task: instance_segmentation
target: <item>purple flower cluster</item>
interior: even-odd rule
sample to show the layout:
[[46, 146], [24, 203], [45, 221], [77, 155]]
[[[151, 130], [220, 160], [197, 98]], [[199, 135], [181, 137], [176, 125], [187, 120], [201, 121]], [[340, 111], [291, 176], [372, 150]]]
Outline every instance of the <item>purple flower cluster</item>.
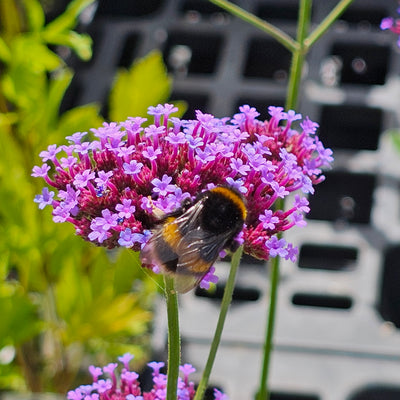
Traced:
[[[389, 30], [399, 36], [397, 43], [398, 47], [400, 47], [400, 19], [398, 18], [386, 17], [381, 21], [380, 28], [383, 30]], [[400, 14], [400, 6], [397, 10], [398, 14]]]
[[[176, 210], [185, 199], [194, 199], [201, 192], [217, 185], [230, 185], [242, 193], [247, 204], [248, 216], [241, 236], [245, 252], [261, 259], [278, 256], [294, 260], [298, 250], [283, 239], [278, 239], [276, 234], [295, 226], [305, 226], [303, 215], [309, 211], [307, 195], [314, 192], [313, 186], [324, 179], [321, 168], [330, 164], [333, 159], [331, 150], [324, 147], [316, 134], [318, 124], [292, 111], [285, 112], [281, 107], [269, 107], [270, 120], [258, 120], [259, 113], [247, 104], [239, 108], [240, 112], [231, 118], [219, 118], [197, 111], [197, 120], [184, 120], [169, 116], [178, 110], [172, 105], [166, 104], [148, 108], [148, 113], [153, 119], [152, 123], [139, 116], [120, 123], [104, 123], [102, 127], [92, 130], [95, 138], [90, 140], [87, 133], [78, 132], [68, 137], [69, 145], [52, 145], [40, 153], [42, 165], [33, 167], [32, 176], [43, 178], [54, 191], [45, 188], [35, 199], [41, 209], [49, 204], [53, 209], [52, 215], [55, 222], [71, 222], [79, 235], [96, 244], [111, 248], [122, 246], [138, 251], [145, 245], [157, 220], [157, 210], [166, 213]], [[283, 199], [295, 192], [302, 193], [292, 197], [286, 210], [276, 207], [278, 199]], [[295, 120], [298, 128], [293, 127]]]
[[[132, 354], [127, 353], [117, 359], [122, 363], [123, 367], [118, 379], [116, 372], [119, 363], [110, 363], [102, 368], [93, 366], [89, 366], [89, 371], [93, 379], [93, 383], [89, 385], [82, 385], [75, 389], [68, 392], [67, 396], [68, 400], [164, 400], [166, 396], [167, 376], [159, 371], [164, 367], [164, 362], [152, 362], [147, 365], [152, 369], [153, 388], [148, 392], [142, 392], [139, 380], [139, 374], [130, 370], [129, 363], [133, 358]], [[189, 381], [189, 375], [196, 371], [189, 363], [179, 367], [182, 375], [178, 380], [177, 393], [177, 400], [190, 400], [194, 398], [195, 392], [194, 383]], [[215, 400], [228, 400], [228, 396], [214, 388], [214, 396]], [[102, 378], [106, 374], [109, 376]]]

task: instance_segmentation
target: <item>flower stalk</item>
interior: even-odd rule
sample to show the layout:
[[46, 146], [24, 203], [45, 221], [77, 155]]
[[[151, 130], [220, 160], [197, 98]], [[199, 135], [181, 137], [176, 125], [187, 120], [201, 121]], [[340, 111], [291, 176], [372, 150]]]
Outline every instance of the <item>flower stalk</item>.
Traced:
[[[259, 388], [256, 394], [256, 400], [268, 400], [270, 396], [270, 390], [268, 385], [269, 377], [271, 356], [273, 347], [273, 340], [276, 316], [280, 268], [280, 257], [274, 257], [270, 263], [270, 298], [268, 310], [268, 315], [265, 333], [265, 340], [263, 348], [263, 358], [259, 384]], [[297, 106], [304, 62], [305, 60], [307, 49], [303, 44], [309, 28], [311, 15], [312, 0], [300, 0], [297, 34], [297, 40], [298, 46], [292, 53], [292, 57], [286, 101], [286, 109], [293, 109]], [[281, 199], [277, 205], [282, 210], [285, 202]], [[282, 234], [278, 236], [281, 238]]]
[[286, 101], [285, 105], [286, 109], [295, 109], [297, 104], [301, 82], [302, 73], [306, 55], [309, 49], [304, 44], [305, 39], [309, 29], [311, 16], [312, 0], [300, 0], [297, 33], [297, 48], [292, 53], [291, 69], [290, 70]]
[[233, 15], [234, 15], [254, 26], [275, 39], [290, 51], [293, 52], [298, 49], [298, 43], [286, 33], [277, 27], [254, 15], [255, 14], [250, 13], [238, 6], [226, 0], [208, 0], [212, 3], [224, 9]]
[[178, 296], [174, 286], [174, 279], [166, 274], [164, 278], [165, 284], [165, 292], [167, 309], [168, 327], [168, 362], [167, 383], [166, 400], [176, 400], [177, 396], [177, 386], [179, 373], [181, 346], [179, 323]]
[[243, 246], [240, 246], [238, 250], [232, 255], [230, 272], [226, 284], [223, 297], [222, 299], [220, 312], [217, 324], [204, 371], [198, 387], [196, 393], [194, 400], [199, 400], [203, 399], [205, 391], [207, 387], [209, 379], [216, 355], [221, 339], [222, 333], [228, 310], [232, 300], [236, 277], [243, 251]]
[[310, 35], [304, 40], [304, 44], [307, 49], [311, 48], [315, 44], [340, 16], [353, 1], [354, 0], [341, 0], [331, 11]]

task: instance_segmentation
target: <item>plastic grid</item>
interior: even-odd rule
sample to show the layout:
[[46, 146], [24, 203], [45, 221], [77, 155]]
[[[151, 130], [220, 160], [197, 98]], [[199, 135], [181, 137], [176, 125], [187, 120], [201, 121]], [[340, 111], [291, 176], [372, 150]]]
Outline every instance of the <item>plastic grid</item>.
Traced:
[[[335, 151], [335, 165], [312, 198], [307, 228], [287, 233], [286, 239], [300, 246], [300, 256], [297, 264], [283, 262], [282, 266], [271, 380], [274, 400], [400, 399], [400, 306], [398, 261], [400, 249], [400, 160], [386, 131], [398, 125], [400, 108], [400, 56], [393, 37], [379, 31], [380, 19], [395, 12], [397, 1], [357, 0], [336, 24], [313, 48], [308, 57], [299, 111], [320, 123], [320, 138]], [[267, 105], [283, 105], [289, 65], [289, 52], [252, 27], [228, 15], [206, 1], [194, 0], [138, 0], [134, 2], [121, 0], [117, 2], [100, 1], [96, 15], [88, 29], [94, 36], [95, 51], [92, 63], [79, 65], [69, 99], [70, 104], [82, 104], [93, 101], [104, 103], [116, 69], [155, 48], [161, 49], [174, 80], [173, 98], [187, 100], [189, 107], [186, 118], [193, 117], [195, 107], [220, 117], [233, 114], [239, 105], [246, 103], [256, 106], [265, 118]], [[232, 400], [251, 398], [256, 389], [268, 297], [268, 271], [265, 264], [244, 260], [240, 269], [235, 300], [229, 313], [213, 374], [213, 383], [228, 392]], [[218, 299], [207, 298], [198, 292], [181, 297], [181, 322], [184, 360], [202, 369], [218, 313]], [[262, 17], [267, 18], [292, 35], [295, 31], [297, 0], [243, 0], [236, 3]], [[155, 327], [154, 343], [157, 350], [163, 351], [165, 344], [165, 315], [161, 305]], [[314, 1], [312, 16], [314, 22], [322, 20], [337, 1]], [[222, 283], [229, 267], [222, 261], [218, 267]]]

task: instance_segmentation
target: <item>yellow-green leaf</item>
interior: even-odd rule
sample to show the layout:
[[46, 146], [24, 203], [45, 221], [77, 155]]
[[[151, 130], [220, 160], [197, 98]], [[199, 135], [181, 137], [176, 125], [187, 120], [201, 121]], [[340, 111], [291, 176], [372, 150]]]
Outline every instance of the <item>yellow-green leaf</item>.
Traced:
[[69, 2], [68, 6], [64, 12], [59, 16], [47, 25], [45, 29], [46, 33], [50, 34], [54, 34], [71, 29], [76, 25], [77, 19], [80, 14], [91, 4], [96, 0], [73, 0]]
[[98, 104], [93, 103], [89, 104], [75, 108], [66, 112], [61, 116], [57, 131], [58, 137], [60, 138], [59, 140], [76, 132], [88, 132], [92, 128], [97, 128], [101, 126], [104, 121], [99, 113], [100, 107]]
[[162, 58], [162, 54], [158, 51], [154, 51], [145, 57], [135, 62], [129, 70], [123, 69], [118, 72], [116, 79], [111, 92], [109, 105], [110, 111], [109, 115], [110, 120], [117, 121], [125, 120], [130, 116], [146, 116], [148, 107], [160, 103], [164, 103], [169, 97], [172, 85], [172, 81], [168, 74]]
[[43, 27], [45, 22], [45, 15], [42, 6], [38, 0], [24, 0], [24, 4], [26, 11], [27, 21], [28, 19], [29, 30], [36, 32], [40, 31]]
[[71, 30], [72, 31], [54, 32], [50, 31], [43, 34], [43, 39], [49, 44], [66, 46], [70, 48], [83, 60], [88, 61], [92, 56], [92, 40], [90, 36], [86, 34], [80, 34], [76, 32]]
[[4, 40], [0, 37], [0, 60], [1, 60], [6, 63], [11, 59], [11, 53], [9, 48]]

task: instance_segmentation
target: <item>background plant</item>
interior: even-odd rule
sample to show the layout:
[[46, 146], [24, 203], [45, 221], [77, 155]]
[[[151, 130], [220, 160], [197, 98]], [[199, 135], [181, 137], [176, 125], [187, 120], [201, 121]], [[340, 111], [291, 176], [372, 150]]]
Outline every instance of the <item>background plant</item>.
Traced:
[[[75, 237], [73, 230], [65, 224], [54, 224], [49, 215], [42, 216], [32, 199], [39, 190], [38, 183], [31, 176], [32, 165], [36, 163], [39, 150], [69, 134], [99, 126], [104, 120], [96, 103], [74, 108], [60, 115], [59, 108], [65, 93], [73, 77], [73, 72], [55, 50], [60, 46], [68, 47], [82, 59], [87, 61], [91, 56], [91, 40], [89, 36], [77, 33], [74, 29], [81, 14], [94, 0], [72, 0], [64, 13], [47, 23], [41, 4], [36, 0], [0, 1], [0, 147], [2, 154], [0, 161], [0, 303], [2, 321], [0, 325], [0, 388], [17, 389], [26, 388], [34, 392], [51, 390], [63, 393], [70, 387], [84, 359], [101, 361], [108, 355], [114, 356], [126, 351], [132, 352], [139, 364], [143, 362], [149, 350], [149, 326], [155, 286], [137, 267], [138, 259], [129, 252], [108, 253]], [[170, 93], [171, 83], [159, 53], [155, 52], [133, 65], [130, 70], [120, 70], [110, 97], [110, 119], [126, 118], [128, 114], [141, 115], [150, 104], [166, 101]], [[140, 98], [139, 102], [132, 102], [132, 98]]]

